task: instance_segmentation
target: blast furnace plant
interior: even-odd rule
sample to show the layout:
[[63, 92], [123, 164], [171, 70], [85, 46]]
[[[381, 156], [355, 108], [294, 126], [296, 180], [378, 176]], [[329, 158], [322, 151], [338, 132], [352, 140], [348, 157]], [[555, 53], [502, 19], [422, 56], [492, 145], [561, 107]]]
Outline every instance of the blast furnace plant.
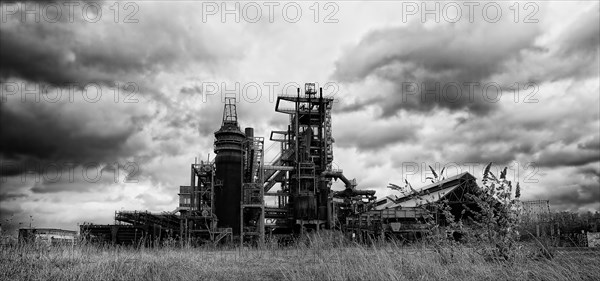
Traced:
[[[217, 243], [224, 241], [237, 241], [251, 244], [262, 243], [266, 236], [284, 238], [307, 231], [317, 231], [321, 229], [340, 229], [347, 216], [364, 210], [367, 205], [375, 199], [374, 190], [356, 190], [356, 181], [345, 177], [342, 170], [332, 168], [333, 144], [331, 114], [334, 98], [324, 97], [321, 88], [317, 91], [315, 83], [307, 83], [303, 92], [298, 87], [296, 95], [282, 95], [277, 97], [275, 111], [290, 116], [287, 128], [271, 131], [270, 140], [279, 146], [280, 152], [270, 162], [265, 162], [264, 138], [255, 136], [253, 128], [246, 128], [242, 131], [238, 122], [236, 103], [233, 98], [226, 98], [221, 127], [215, 133], [214, 151], [216, 155], [214, 160], [191, 164], [190, 186], [180, 186], [180, 206], [172, 212], [155, 213], [132, 211], [115, 212], [115, 225], [81, 224], [81, 233], [89, 239], [123, 244], [136, 243], [141, 239], [150, 244], [170, 237], [190, 244]], [[332, 181], [338, 179], [344, 182], [345, 190], [336, 192], [332, 191]], [[265, 201], [274, 203], [266, 206]]]

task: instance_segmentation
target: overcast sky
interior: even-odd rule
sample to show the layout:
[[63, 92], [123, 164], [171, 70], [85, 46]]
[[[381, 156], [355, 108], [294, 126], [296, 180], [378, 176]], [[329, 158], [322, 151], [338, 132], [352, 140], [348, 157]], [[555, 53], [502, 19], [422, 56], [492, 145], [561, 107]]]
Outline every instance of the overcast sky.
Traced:
[[[153, 1], [124, 4], [109, 1], [97, 4], [7, 4], [3, 2], [0, 29], [0, 79], [3, 99], [0, 105], [1, 217], [4, 230], [29, 225], [73, 229], [81, 222], [112, 223], [115, 210], [173, 211], [178, 205], [178, 186], [189, 184], [189, 166], [197, 158], [213, 157], [214, 132], [220, 127], [224, 95], [239, 94], [238, 115], [242, 127], [255, 127], [255, 135], [268, 137], [271, 130], [286, 129], [288, 116], [274, 111], [274, 94], [295, 93], [295, 83], [315, 82], [324, 87], [324, 94], [335, 96], [333, 124], [335, 166], [359, 182], [358, 188], [376, 189], [378, 198], [393, 193], [385, 185], [407, 179], [416, 187], [426, 185], [427, 164], [439, 169], [446, 165], [447, 177], [467, 170], [480, 179], [483, 167], [492, 161], [496, 170], [508, 165], [510, 178], [521, 183], [524, 200], [549, 199], [553, 210], [596, 211], [600, 209], [600, 136], [599, 59], [600, 9], [597, 1], [523, 2], [496, 2], [469, 6], [462, 2], [440, 2], [439, 12], [422, 14], [423, 9], [435, 10], [435, 2], [366, 2], [352, 1], [321, 3], [236, 2], [223, 7], [220, 2]], [[268, 150], [267, 161], [277, 153], [277, 147]]]

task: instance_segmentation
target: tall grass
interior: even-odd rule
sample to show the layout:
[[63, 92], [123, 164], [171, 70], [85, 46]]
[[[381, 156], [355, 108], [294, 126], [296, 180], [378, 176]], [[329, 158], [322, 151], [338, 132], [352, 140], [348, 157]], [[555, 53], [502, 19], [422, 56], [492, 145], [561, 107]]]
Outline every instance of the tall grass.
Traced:
[[52, 247], [29, 245], [0, 248], [0, 279], [5, 280], [210, 280], [518, 280], [599, 280], [600, 268], [597, 263], [600, 258], [600, 251], [579, 251], [557, 252], [554, 259], [537, 258], [531, 254], [527, 244], [511, 263], [491, 261], [478, 253], [477, 248], [459, 245], [430, 246], [426, 242], [405, 246], [392, 242], [361, 245], [351, 242], [332, 232], [323, 232], [300, 239], [294, 246], [282, 247], [272, 243], [260, 248], [200, 248], [165, 246], [151, 248], [87, 245]]

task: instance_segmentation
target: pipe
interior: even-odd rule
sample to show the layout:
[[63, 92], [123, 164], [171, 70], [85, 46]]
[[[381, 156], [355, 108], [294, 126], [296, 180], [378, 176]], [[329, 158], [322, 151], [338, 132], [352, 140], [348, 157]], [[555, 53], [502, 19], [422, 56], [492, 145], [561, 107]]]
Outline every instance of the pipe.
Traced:
[[324, 177], [329, 177], [339, 179], [343, 181], [347, 189], [354, 189], [356, 185], [356, 184], [352, 182], [345, 177], [342, 172], [336, 171], [325, 171], [320, 174]]

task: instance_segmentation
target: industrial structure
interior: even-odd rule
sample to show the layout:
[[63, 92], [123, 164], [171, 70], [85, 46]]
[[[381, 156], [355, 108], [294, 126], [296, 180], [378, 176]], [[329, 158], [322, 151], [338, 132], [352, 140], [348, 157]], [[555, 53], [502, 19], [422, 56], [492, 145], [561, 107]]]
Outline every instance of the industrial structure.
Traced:
[[[191, 245], [233, 242], [250, 245], [263, 243], [265, 238], [283, 240], [305, 232], [333, 229], [343, 231], [353, 238], [364, 241], [390, 238], [415, 239], [426, 234], [424, 219], [439, 215], [425, 206], [437, 200], [447, 199], [453, 211], [460, 213], [468, 200], [464, 195], [473, 192], [478, 188], [472, 175], [465, 172], [422, 188], [421, 196], [389, 196], [376, 200], [374, 190], [357, 190], [356, 180], [347, 178], [342, 171], [333, 167], [333, 143], [331, 115], [334, 98], [323, 96], [322, 89], [317, 89], [314, 83], [307, 83], [302, 92], [299, 87], [295, 95], [281, 95], [277, 97], [275, 111], [287, 115], [289, 119], [288, 127], [270, 132], [269, 140], [281, 150], [271, 161], [265, 162], [264, 137], [254, 136], [254, 128], [248, 127], [242, 131], [238, 119], [235, 98], [226, 98], [221, 126], [215, 133], [214, 150], [216, 157], [191, 164], [189, 185], [179, 186], [179, 207], [171, 212], [154, 213], [135, 211], [119, 211], [115, 213], [115, 224], [109, 225], [81, 224], [81, 234], [87, 240], [124, 244], [140, 244], [151, 245], [166, 239], [173, 239]], [[332, 181], [340, 179], [346, 187], [340, 191], [332, 191]]]
[[[425, 223], [433, 217], [440, 225], [445, 221], [439, 211], [428, 205], [443, 199], [457, 218], [476, 207], [467, 195], [479, 192], [476, 180], [470, 173], [464, 173], [438, 181], [406, 196], [387, 196], [377, 200], [374, 190], [358, 190], [356, 180], [347, 178], [342, 171], [333, 165], [333, 138], [331, 116], [334, 98], [323, 96], [322, 89], [309, 82], [302, 91], [299, 87], [295, 95], [281, 95], [277, 97], [275, 111], [288, 115], [288, 127], [270, 132], [269, 139], [280, 151], [269, 161], [265, 161], [265, 138], [254, 135], [254, 128], [248, 127], [242, 130], [238, 121], [236, 102], [234, 98], [226, 98], [221, 126], [214, 134], [214, 159], [191, 163], [189, 184], [179, 187], [179, 206], [172, 212], [153, 213], [140, 211], [115, 211], [115, 223], [111, 225], [81, 224], [81, 233], [84, 239], [111, 243], [152, 245], [168, 238], [187, 245], [215, 244], [235, 242], [244, 245], [260, 245], [266, 240], [286, 240], [303, 233], [328, 229], [340, 230], [358, 241], [370, 241], [376, 239], [418, 239], [430, 231]], [[333, 180], [341, 180], [345, 187], [339, 191], [332, 190]]]
[[[214, 157], [190, 164], [189, 185], [179, 186], [179, 205], [175, 210], [158, 213], [143, 211], [116, 211], [114, 224], [106, 225], [83, 223], [80, 227], [81, 237], [88, 241], [149, 246], [168, 240], [187, 245], [238, 243], [242, 245], [260, 245], [267, 239], [285, 241], [302, 233], [330, 229], [341, 231], [357, 241], [388, 239], [413, 240], [429, 234], [431, 221], [443, 227], [446, 221], [442, 213], [433, 203], [443, 201], [455, 218], [462, 219], [479, 208], [469, 195], [480, 193], [475, 177], [468, 173], [462, 173], [433, 183], [403, 196], [392, 195], [377, 199], [374, 190], [358, 190], [356, 180], [347, 178], [342, 171], [333, 165], [332, 110], [334, 99], [326, 96], [311, 82], [294, 94], [277, 96], [275, 111], [287, 115], [289, 121], [287, 127], [271, 131], [268, 140], [273, 144], [265, 150], [265, 138], [255, 135], [252, 127], [242, 129], [238, 120], [235, 98], [226, 98], [221, 126], [214, 134]], [[537, 237], [550, 228], [550, 236], [555, 233], [549, 222], [549, 202], [541, 200], [522, 203], [525, 225], [535, 225]], [[270, 161], [265, 161], [266, 153], [274, 147], [280, 150]], [[333, 180], [341, 180], [345, 187], [339, 191], [332, 190]]]
[[[265, 163], [264, 138], [255, 136], [253, 128], [246, 128], [242, 131], [238, 122], [235, 98], [226, 98], [221, 127], [215, 133], [214, 151], [216, 155], [214, 159], [191, 164], [190, 185], [181, 186], [179, 191], [180, 205], [174, 212], [153, 213], [134, 211], [120, 211], [115, 213], [115, 225], [81, 224], [81, 233], [85, 239], [124, 244], [144, 242], [150, 244], [170, 237], [190, 244], [217, 243], [233, 240], [251, 244], [262, 243], [267, 235], [271, 237], [287, 237], [307, 231], [317, 231], [321, 229], [341, 229], [347, 217], [363, 211], [375, 198], [374, 190], [356, 190], [356, 180], [349, 180], [340, 169], [333, 169], [333, 144], [331, 114], [334, 98], [323, 96], [322, 89], [317, 90], [315, 83], [307, 83], [303, 91], [298, 87], [296, 95], [282, 95], [277, 97], [275, 111], [289, 116], [289, 123], [286, 129], [271, 131], [270, 140], [279, 144], [280, 151], [273, 160]], [[344, 181], [345, 190], [336, 192], [331, 190], [333, 179]], [[274, 202], [274, 205], [265, 205], [265, 201]]]
[[441, 214], [429, 205], [444, 200], [451, 209], [451, 213], [457, 218], [465, 215], [469, 215], [466, 209], [476, 209], [475, 203], [465, 195], [476, 193], [478, 188], [475, 178], [468, 171], [425, 186], [417, 193], [410, 193], [400, 197], [392, 195], [376, 200], [367, 206], [367, 210], [356, 212], [346, 217], [346, 222], [343, 226], [346, 233], [350, 233], [359, 240], [366, 241], [370, 239], [386, 239], [393, 238], [401, 240], [414, 240], [428, 234], [428, 228], [424, 221], [433, 219], [438, 224], [443, 226], [446, 221]]

